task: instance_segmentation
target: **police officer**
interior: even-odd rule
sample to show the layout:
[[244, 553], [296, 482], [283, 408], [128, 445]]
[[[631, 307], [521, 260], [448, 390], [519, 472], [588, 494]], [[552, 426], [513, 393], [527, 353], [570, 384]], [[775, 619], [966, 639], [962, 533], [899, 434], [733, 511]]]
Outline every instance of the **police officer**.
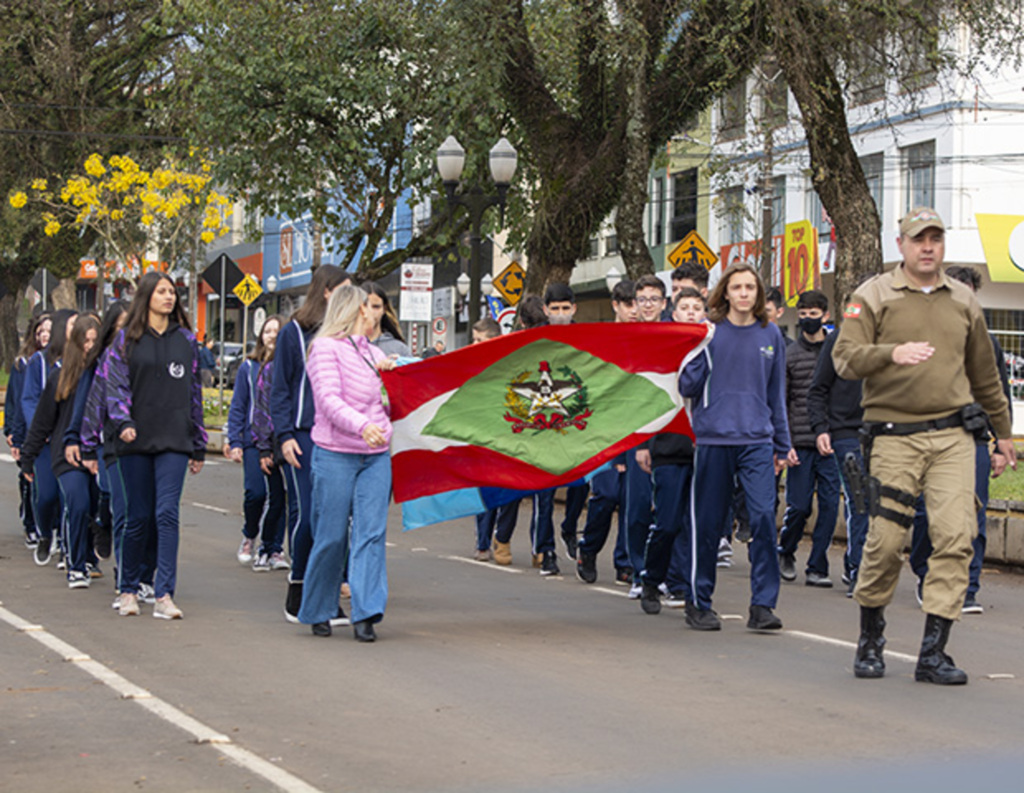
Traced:
[[977, 405], [987, 412], [998, 437], [992, 463], [994, 477], [1008, 465], [1017, 467], [1009, 415], [981, 308], [970, 289], [943, 274], [945, 225], [934, 209], [917, 207], [901, 220], [898, 242], [903, 264], [862, 284], [849, 302], [832, 356], [839, 376], [849, 379], [862, 378], [867, 463], [872, 481], [872, 517], [854, 595], [861, 608], [861, 630], [854, 666], [856, 677], [875, 678], [884, 675], [884, 608], [893, 598], [902, 562], [902, 553], [918, 496], [923, 493], [931, 521], [928, 534], [934, 547], [923, 589], [922, 608], [926, 614], [925, 630], [914, 679], [946, 685], [967, 683], [967, 676], [944, 651], [952, 621], [959, 617], [966, 592], [976, 522], [974, 503], [974, 431], [982, 431], [986, 422]]

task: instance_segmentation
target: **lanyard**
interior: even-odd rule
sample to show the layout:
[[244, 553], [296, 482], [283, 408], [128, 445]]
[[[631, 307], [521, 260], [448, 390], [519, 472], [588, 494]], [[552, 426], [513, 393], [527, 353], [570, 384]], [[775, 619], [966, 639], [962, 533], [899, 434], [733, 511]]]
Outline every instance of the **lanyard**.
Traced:
[[389, 411], [389, 400], [387, 392], [383, 384], [383, 380], [379, 371], [373, 363], [365, 357], [350, 336], [348, 340], [358, 355], [374, 373], [381, 383], [380, 390], [382, 401], [385, 411]]

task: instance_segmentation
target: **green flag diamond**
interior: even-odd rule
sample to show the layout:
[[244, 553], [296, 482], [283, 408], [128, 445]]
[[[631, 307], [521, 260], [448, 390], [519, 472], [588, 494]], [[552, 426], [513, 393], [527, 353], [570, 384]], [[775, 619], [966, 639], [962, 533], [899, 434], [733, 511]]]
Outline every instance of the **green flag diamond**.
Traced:
[[520, 348], [464, 383], [439, 409], [423, 430], [424, 434], [484, 447], [511, 456], [553, 474], [563, 474], [676, 407], [668, 393], [645, 377], [625, 371], [618, 366], [566, 344], [544, 339]]

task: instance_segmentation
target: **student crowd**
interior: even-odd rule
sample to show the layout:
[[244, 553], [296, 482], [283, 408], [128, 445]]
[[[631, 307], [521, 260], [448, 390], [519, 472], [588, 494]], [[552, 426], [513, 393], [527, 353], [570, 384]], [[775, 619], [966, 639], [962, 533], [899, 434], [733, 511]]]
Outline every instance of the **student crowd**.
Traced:
[[[778, 290], [766, 290], [755, 268], [739, 263], [728, 267], [709, 295], [705, 268], [686, 264], [671, 273], [671, 294], [655, 275], [618, 283], [610, 295], [615, 323], [672, 321], [715, 325], [709, 343], [683, 367], [679, 381], [696, 437], [665, 433], [617, 459], [585, 484], [568, 487], [560, 538], [581, 582], [592, 584], [617, 510], [618, 534], [612, 560], [616, 578], [649, 615], [666, 606], [685, 609], [686, 624], [699, 631], [722, 629], [713, 605], [717, 568], [731, 565], [733, 537], [748, 545], [751, 593], [747, 628], [764, 632], [783, 627], [776, 610], [782, 581], [796, 581], [796, 555], [817, 493], [817, 517], [805, 569], [806, 586], [830, 589], [829, 551], [844, 489], [848, 538], [841, 577], [853, 597], [868, 531], [868, 516], [851, 509], [855, 495], [843, 459], [860, 460], [862, 383], [837, 376], [832, 354], [838, 333], [827, 334], [828, 300], [820, 291], [805, 291], [796, 302], [798, 337], [790, 342], [775, 322], [784, 310]], [[102, 574], [99, 561], [113, 556], [115, 607], [121, 616], [137, 616], [145, 603], [159, 619], [183, 618], [175, 602], [180, 498], [186, 472], [200, 473], [206, 452], [201, 371], [209, 366], [168, 276], [149, 272], [141, 278], [131, 304], [114, 302], [103, 315], [62, 311], [34, 316], [12, 371], [7, 396], [4, 432], [19, 469], [24, 540], [40, 566], [57, 559], [70, 589], [85, 588]], [[315, 271], [302, 306], [290, 317], [270, 316], [236, 378], [223, 447], [224, 458], [243, 465], [243, 527], [236, 559], [257, 572], [288, 570], [285, 619], [310, 625], [315, 636], [331, 636], [333, 627], [351, 624], [357, 641], [373, 642], [388, 601], [385, 540], [391, 478], [388, 450], [392, 427], [380, 372], [405, 362], [410, 354], [384, 290], [372, 282], [356, 288], [342, 269], [326, 264]], [[518, 502], [477, 515], [475, 560], [511, 565], [511, 540], [520, 506]], [[559, 574], [552, 489], [532, 494], [531, 560], [543, 576]], [[541, 298], [526, 298], [518, 311], [521, 327], [571, 323], [577, 309], [571, 288], [553, 283]], [[918, 497], [912, 560], [920, 597], [931, 551], [923, 499]], [[977, 597], [986, 531], [981, 508], [963, 613], [981, 613]], [[987, 442], [979, 436], [977, 489], [982, 505], [987, 499]], [[500, 335], [498, 323], [485, 318], [471, 328], [474, 344]], [[787, 469], [781, 534], [776, 525], [781, 473]], [[977, 290], [977, 275], [964, 267], [947, 272]], [[340, 604], [351, 597], [351, 619]]]

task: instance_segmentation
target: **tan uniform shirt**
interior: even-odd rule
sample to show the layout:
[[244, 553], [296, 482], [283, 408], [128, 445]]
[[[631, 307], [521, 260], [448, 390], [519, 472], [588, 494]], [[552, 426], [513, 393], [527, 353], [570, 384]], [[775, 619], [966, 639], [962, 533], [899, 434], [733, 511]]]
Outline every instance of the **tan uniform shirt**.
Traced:
[[[875, 277], [860, 286], [845, 309], [843, 324], [832, 354], [837, 373], [845, 379], [863, 379], [863, 403], [865, 421], [911, 423], [942, 418], [975, 401], [986, 410], [999, 438], [1011, 438], [1009, 406], [1002, 390], [993, 348], [980, 306], [970, 288], [941, 274], [937, 285], [928, 293], [908, 283], [902, 264], [891, 271]], [[928, 360], [916, 365], [896, 365], [891, 358], [895, 347], [906, 342], [929, 342], [936, 350]]]

